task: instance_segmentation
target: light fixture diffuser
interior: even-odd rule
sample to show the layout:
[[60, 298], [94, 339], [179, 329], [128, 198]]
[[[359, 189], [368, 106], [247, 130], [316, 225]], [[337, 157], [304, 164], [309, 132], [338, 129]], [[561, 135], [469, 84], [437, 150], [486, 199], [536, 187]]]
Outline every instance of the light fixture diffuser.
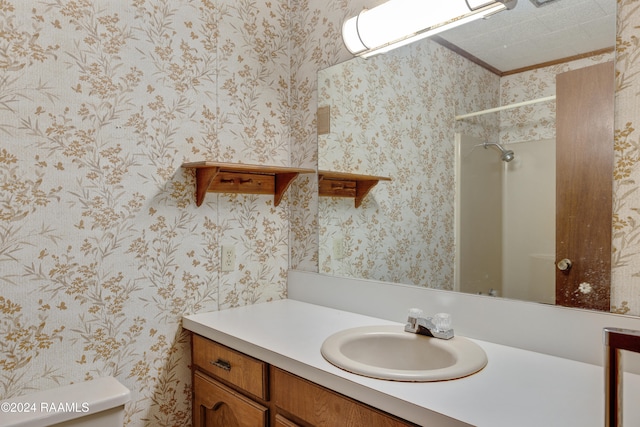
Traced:
[[346, 20], [343, 25], [342, 32], [345, 45], [350, 52], [357, 56], [367, 57], [388, 51], [468, 22], [488, 16], [503, 10], [515, 7], [517, 0], [490, 1], [484, 0], [391, 0], [371, 9], [365, 9], [357, 15]]
[[542, 7], [559, 0], [530, 0], [532, 4], [533, 4], [537, 7]]

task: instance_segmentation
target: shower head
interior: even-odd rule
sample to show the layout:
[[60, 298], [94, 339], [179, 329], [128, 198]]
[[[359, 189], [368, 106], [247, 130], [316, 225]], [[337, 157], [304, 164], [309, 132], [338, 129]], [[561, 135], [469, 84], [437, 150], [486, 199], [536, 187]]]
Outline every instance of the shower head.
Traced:
[[505, 162], [509, 162], [513, 160], [515, 156], [514, 152], [511, 150], [507, 150], [503, 151], [501, 156], [501, 160]]
[[507, 150], [501, 145], [497, 143], [494, 143], [486, 142], [482, 144], [486, 150], [489, 146], [494, 146], [501, 151], [501, 160], [505, 162], [509, 162], [513, 160], [515, 156], [514, 152], [511, 150]]

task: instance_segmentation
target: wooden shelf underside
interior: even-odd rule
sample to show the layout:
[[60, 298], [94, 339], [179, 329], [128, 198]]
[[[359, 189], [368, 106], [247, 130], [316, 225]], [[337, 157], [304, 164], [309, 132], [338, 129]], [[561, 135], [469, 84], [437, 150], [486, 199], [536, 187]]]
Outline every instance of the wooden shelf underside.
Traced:
[[284, 194], [293, 180], [300, 174], [315, 173], [314, 169], [310, 169], [240, 164], [201, 161], [181, 164], [183, 168], [192, 168], [196, 170], [196, 206], [201, 205], [207, 192], [222, 193], [257, 194], [274, 194], [274, 205], [278, 206]]
[[381, 181], [391, 181], [391, 178], [387, 177], [338, 172], [324, 171], [319, 171], [319, 195], [327, 197], [349, 197], [354, 198], [354, 203], [356, 208], [360, 207], [364, 199], [371, 189]]

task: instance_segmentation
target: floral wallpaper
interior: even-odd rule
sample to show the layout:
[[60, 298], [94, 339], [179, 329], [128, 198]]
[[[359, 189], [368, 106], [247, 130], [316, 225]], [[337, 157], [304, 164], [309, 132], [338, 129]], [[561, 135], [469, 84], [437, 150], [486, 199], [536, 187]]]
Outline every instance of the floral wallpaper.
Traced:
[[[180, 167], [183, 162], [202, 159], [259, 164], [303, 166], [315, 164], [315, 149], [302, 124], [312, 115], [309, 94], [315, 80], [315, 68], [297, 82], [292, 71], [295, 63], [306, 63], [309, 52], [293, 48], [292, 24], [306, 27], [311, 15], [319, 16], [321, 4], [306, 14], [288, 1], [255, 2], [250, 0], [0, 0], [0, 261], [0, 399], [111, 374], [132, 390], [133, 399], [127, 406], [127, 426], [190, 426], [190, 356], [188, 338], [179, 325], [182, 314], [252, 304], [285, 297], [292, 223], [303, 231], [297, 239], [313, 247], [311, 212], [299, 224], [290, 220], [293, 204], [289, 193], [277, 208], [269, 196], [209, 194], [200, 208], [194, 205], [194, 172]], [[235, 245], [237, 264], [234, 272], [220, 272], [220, 246]], [[310, 249], [304, 249], [302, 259], [314, 260]], [[309, 34], [297, 43], [310, 44]]]
[[[482, 126], [454, 122], [455, 113], [475, 111], [498, 105], [499, 79], [495, 75], [434, 42], [426, 40], [367, 60], [355, 59], [319, 72], [318, 106], [330, 106], [330, 133], [318, 136], [319, 169], [390, 177], [391, 181], [378, 183], [356, 210], [353, 199], [321, 197], [319, 203], [319, 271], [325, 273], [410, 284], [441, 289], [452, 289], [454, 282], [454, 262], [455, 148], [453, 133], [455, 127], [468, 127], [467, 132], [488, 133]], [[343, 248], [336, 254], [333, 248], [336, 244]]]
[[[383, 0], [275, 0], [264, 2], [243, 0], [0, 0], [0, 282], [0, 399], [111, 374], [133, 391], [127, 409], [127, 426], [190, 426], [189, 340], [180, 326], [181, 315], [285, 298], [287, 268], [318, 269], [317, 184], [313, 175], [298, 178], [278, 208], [268, 196], [208, 194], [199, 209], [194, 204], [194, 172], [179, 167], [184, 161], [206, 160], [314, 167], [317, 163], [315, 129], [316, 71], [350, 58], [339, 37], [341, 21], [364, 6], [374, 6]], [[616, 148], [615, 298], [619, 311], [640, 315], [638, 213], [640, 207], [637, 122], [638, 112], [638, 0], [619, 1]], [[237, 270], [220, 272], [220, 249], [223, 244], [236, 246]]]
[[640, 59], [639, 55], [640, 17], [638, 10], [640, 0], [618, 0], [618, 10], [616, 50], [616, 90], [615, 111], [616, 109], [614, 144], [615, 154], [614, 177], [612, 278], [612, 311], [623, 314], [640, 315], [640, 138], [638, 127], [640, 114], [640, 99], [638, 95], [640, 84]]
[[[537, 69], [506, 76], [500, 78], [500, 105], [507, 105], [551, 96], [556, 94], [556, 76], [561, 73], [613, 60], [614, 56], [613, 52]], [[499, 112], [500, 132], [500, 144], [507, 144], [522, 141], [534, 141], [548, 139], [555, 139], [555, 102], [542, 102]]]

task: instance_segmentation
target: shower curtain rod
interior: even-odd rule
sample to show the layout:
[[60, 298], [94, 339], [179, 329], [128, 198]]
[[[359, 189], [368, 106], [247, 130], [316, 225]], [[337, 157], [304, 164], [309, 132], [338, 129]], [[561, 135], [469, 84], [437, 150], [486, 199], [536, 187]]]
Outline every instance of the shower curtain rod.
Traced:
[[557, 99], [555, 95], [536, 99], [507, 105], [484, 110], [472, 113], [461, 115], [455, 116], [456, 121], [471, 117], [504, 110], [532, 104], [550, 101]]

